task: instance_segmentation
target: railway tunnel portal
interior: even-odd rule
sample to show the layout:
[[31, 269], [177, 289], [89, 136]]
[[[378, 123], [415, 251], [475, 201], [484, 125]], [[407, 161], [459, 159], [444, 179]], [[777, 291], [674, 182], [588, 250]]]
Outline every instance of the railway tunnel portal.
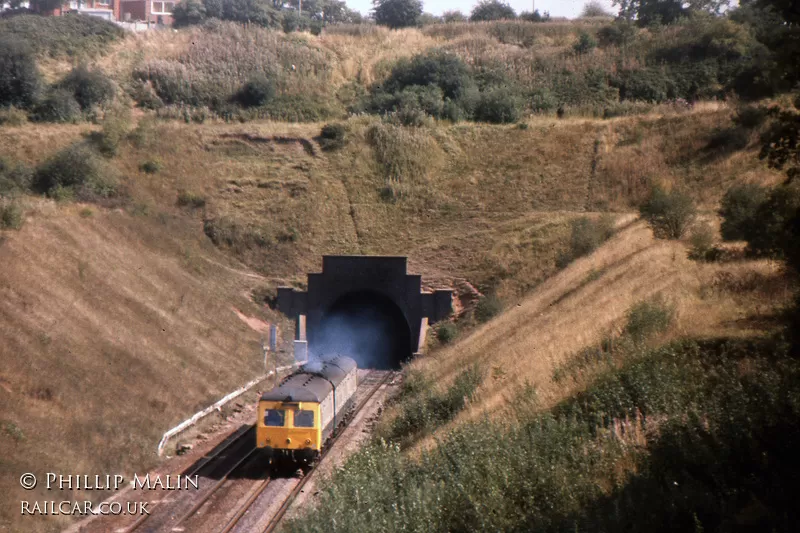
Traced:
[[448, 317], [452, 311], [452, 290], [439, 290], [424, 293], [421, 289], [421, 276], [407, 274], [407, 257], [365, 256], [324, 256], [322, 273], [308, 273], [307, 291], [302, 291], [289, 287], [278, 288], [277, 306], [280, 311], [297, 321], [295, 338], [301, 346], [306, 340], [308, 352], [312, 357], [336, 353], [343, 353], [354, 357], [362, 368], [394, 369], [420, 350], [424, 346], [426, 326]]

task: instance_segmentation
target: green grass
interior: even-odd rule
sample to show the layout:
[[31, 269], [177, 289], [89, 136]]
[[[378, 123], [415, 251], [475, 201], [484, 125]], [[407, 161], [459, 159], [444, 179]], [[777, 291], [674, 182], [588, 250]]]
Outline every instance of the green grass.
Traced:
[[318, 507], [286, 525], [289, 532], [337, 531], [637, 531], [738, 531], [750, 524], [754, 531], [792, 531], [798, 514], [790, 489], [800, 472], [796, 446], [800, 432], [800, 362], [787, 356], [786, 346], [778, 340], [686, 340], [666, 346], [611, 373], [584, 392], [543, 414], [524, 409], [510, 428], [490, 419], [468, 425], [439, 439], [439, 446], [415, 459], [403, 454], [401, 446], [383, 440], [356, 453], [323, 489]]

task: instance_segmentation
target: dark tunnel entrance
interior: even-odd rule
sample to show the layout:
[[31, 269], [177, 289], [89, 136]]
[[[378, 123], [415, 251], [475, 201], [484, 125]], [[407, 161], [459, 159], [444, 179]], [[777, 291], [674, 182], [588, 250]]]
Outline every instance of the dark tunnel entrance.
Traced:
[[315, 356], [323, 356], [336, 353], [352, 356], [361, 368], [384, 369], [396, 369], [412, 355], [412, 339], [410, 327], [402, 311], [390, 298], [375, 291], [356, 291], [341, 296], [323, 315], [318, 328], [309, 339], [309, 352]]

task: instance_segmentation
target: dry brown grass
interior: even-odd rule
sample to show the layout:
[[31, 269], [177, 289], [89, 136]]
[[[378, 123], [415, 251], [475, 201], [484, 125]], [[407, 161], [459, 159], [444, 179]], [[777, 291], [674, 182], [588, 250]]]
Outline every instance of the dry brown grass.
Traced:
[[[536, 288], [532, 294], [507, 312], [451, 345], [414, 361], [409, 367], [423, 372], [440, 385], [449, 383], [464, 368], [477, 362], [488, 371], [476, 395], [479, 400], [444, 429], [508, 408], [519, 390], [528, 383], [536, 389], [539, 408], [546, 409], [572, 394], [583, 382], [555, 382], [552, 378], [554, 369], [563, 364], [581, 348], [598, 343], [603, 336], [620, 334], [628, 310], [636, 303], [661, 293], [676, 309], [675, 325], [664, 339], [690, 336], [734, 336], [758, 334], [774, 326], [772, 314], [776, 308], [791, 301], [793, 292], [779, 265], [768, 261], [752, 261], [728, 264], [698, 263], [688, 260], [686, 247], [680, 242], [655, 240], [644, 222], [635, 222], [590, 256], [580, 259]], [[429, 447], [433, 441], [429, 438], [420, 445]]]

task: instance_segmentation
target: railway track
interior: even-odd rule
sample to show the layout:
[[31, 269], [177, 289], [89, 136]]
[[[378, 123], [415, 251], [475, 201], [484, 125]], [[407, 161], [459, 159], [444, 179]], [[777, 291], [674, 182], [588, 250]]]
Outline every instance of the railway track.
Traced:
[[[277, 512], [262, 531], [262, 533], [272, 533], [276, 529], [296, 498], [300, 493], [310, 477], [311, 471], [309, 474], [303, 477], [283, 503]], [[385, 372], [376, 380], [377, 382], [361, 400], [352, 414], [353, 419], [371, 399], [374, 395], [394, 374], [394, 372]], [[341, 431], [335, 435], [323, 452], [317, 464], [318, 465], [322, 462], [335, 443], [344, 431]], [[367, 379], [376, 373], [372, 372]]]
[[[118, 533], [192, 532], [274, 532], [311, 476], [352, 422], [379, 390], [396, 373], [389, 371], [371, 371], [361, 379], [356, 406], [347, 416], [345, 425], [332, 436], [315, 465], [301, 478], [276, 476], [273, 470], [267, 469], [257, 460], [259, 456], [255, 443], [254, 426], [246, 426], [231, 435], [209, 454], [183, 472], [181, 476], [200, 475], [200, 491], [184, 492], [179, 499], [156, 502], [151, 514], [141, 516], [134, 523], [112, 530]], [[277, 511], [269, 512], [279, 505]]]

